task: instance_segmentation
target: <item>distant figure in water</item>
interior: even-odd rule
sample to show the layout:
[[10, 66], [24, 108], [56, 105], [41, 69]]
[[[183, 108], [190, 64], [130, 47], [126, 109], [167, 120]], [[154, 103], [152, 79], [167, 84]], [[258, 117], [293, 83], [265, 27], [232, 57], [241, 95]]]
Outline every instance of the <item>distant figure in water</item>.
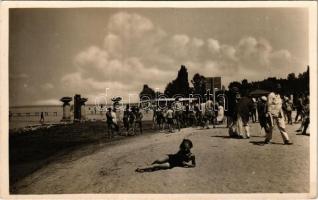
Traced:
[[44, 115], [42, 111], [40, 117], [40, 122], [41, 124], [44, 123]]
[[[170, 169], [174, 167], [184, 167], [188, 168], [196, 166], [195, 157], [190, 151], [193, 146], [192, 141], [188, 139], [183, 139], [183, 140], [179, 147], [179, 151], [175, 154], [169, 154], [164, 158], [161, 160], [155, 160], [151, 165], [153, 166], [142, 168], [138, 168], [134, 171], [139, 172], [150, 172], [160, 170]], [[191, 164], [189, 163], [191, 160]]]

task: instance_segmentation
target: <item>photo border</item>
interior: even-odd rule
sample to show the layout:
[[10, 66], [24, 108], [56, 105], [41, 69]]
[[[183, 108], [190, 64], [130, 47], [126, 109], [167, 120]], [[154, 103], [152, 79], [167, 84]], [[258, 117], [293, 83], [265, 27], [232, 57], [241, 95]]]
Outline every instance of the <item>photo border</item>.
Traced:
[[[7, 1], [1, 2], [0, 41], [2, 48], [0, 48], [0, 82], [2, 94], [0, 98], [1, 99], [0, 110], [0, 134], [0, 196], [6, 199], [79, 199], [77, 198], [94, 199], [152, 199], [197, 199], [246, 199], [291, 198], [296, 199], [313, 198], [317, 196], [317, 100], [317, 1], [232, 1], [216, 1], [212, 2], [202, 1], [173, 1], [175, 2], [160, 1], [98, 1]], [[46, 195], [15, 195], [9, 193], [9, 167], [8, 148], [9, 122], [8, 118], [9, 108], [9, 85], [8, 60], [9, 34], [8, 21], [10, 8], [155, 8], [159, 8], [265, 8], [296, 8], [300, 7], [304, 8], [308, 8], [309, 16], [309, 56], [310, 76], [310, 119], [311, 117], [310, 130], [310, 193], [287, 193], [281, 194], [277, 193], [221, 194], [125, 194], [68, 194]]]

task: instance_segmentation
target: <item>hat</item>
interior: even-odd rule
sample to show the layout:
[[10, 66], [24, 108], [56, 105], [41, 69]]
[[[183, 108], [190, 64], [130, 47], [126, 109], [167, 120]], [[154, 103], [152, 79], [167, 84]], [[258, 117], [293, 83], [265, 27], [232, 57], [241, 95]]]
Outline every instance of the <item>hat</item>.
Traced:
[[234, 86], [234, 87], [231, 88], [232, 91], [236, 93], [239, 92], [239, 88]]
[[267, 101], [267, 97], [266, 96], [262, 96], [261, 99], [261, 100], [266, 101]]

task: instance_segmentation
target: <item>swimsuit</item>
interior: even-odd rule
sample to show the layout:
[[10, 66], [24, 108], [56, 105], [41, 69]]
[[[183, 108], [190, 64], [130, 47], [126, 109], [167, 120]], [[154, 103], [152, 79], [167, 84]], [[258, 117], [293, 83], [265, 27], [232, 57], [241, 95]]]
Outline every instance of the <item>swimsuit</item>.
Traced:
[[168, 161], [170, 165], [171, 168], [178, 166], [179, 167], [183, 167], [184, 165], [183, 161], [184, 162], [189, 162], [191, 159], [192, 154], [191, 152], [187, 152], [179, 151], [175, 154], [168, 154], [169, 159]]

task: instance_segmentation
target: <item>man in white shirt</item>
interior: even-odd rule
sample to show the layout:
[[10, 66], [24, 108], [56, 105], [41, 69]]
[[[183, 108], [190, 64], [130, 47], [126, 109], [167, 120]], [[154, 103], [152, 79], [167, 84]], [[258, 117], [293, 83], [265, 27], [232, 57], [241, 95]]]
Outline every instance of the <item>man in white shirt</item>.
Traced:
[[169, 129], [169, 132], [172, 133], [173, 131], [173, 123], [174, 125], [173, 120], [174, 116], [174, 112], [171, 108], [171, 106], [169, 106], [167, 111], [166, 114], [167, 121]]
[[181, 121], [183, 110], [183, 106], [181, 102], [180, 103], [179, 98], [176, 98], [176, 102], [175, 100], [173, 111], [174, 109], [175, 117], [178, 129], [180, 132], [181, 125]]
[[271, 127], [267, 133], [266, 135], [265, 144], [269, 144], [272, 138], [272, 134], [274, 123], [276, 123], [284, 141], [284, 144], [289, 145], [293, 144], [290, 140], [288, 135], [285, 129], [285, 125], [284, 116], [282, 108], [282, 100], [278, 92], [282, 89], [281, 88], [280, 84], [278, 84], [276, 90], [277, 91], [272, 92], [268, 95], [267, 102], [267, 107], [268, 109], [267, 114], [271, 119], [271, 123], [272, 121]]
[[206, 127], [209, 128], [209, 120], [213, 126], [213, 128], [215, 128], [214, 117], [214, 108], [213, 101], [209, 99], [208, 99], [205, 104], [205, 115], [207, 120], [206, 121]]

